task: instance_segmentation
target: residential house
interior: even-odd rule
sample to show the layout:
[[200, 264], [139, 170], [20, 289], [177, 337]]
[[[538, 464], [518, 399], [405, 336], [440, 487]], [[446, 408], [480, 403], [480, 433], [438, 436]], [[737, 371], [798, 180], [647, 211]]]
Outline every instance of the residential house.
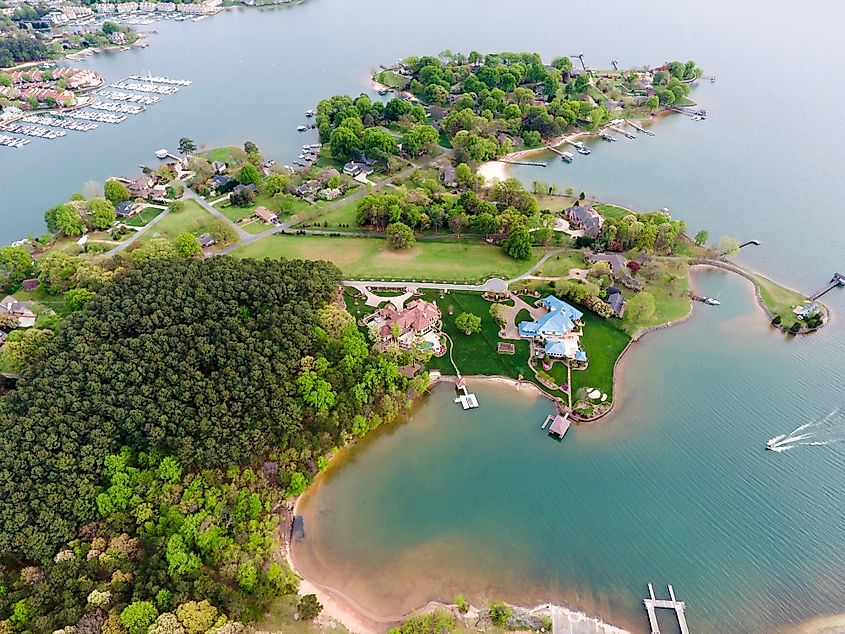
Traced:
[[114, 45], [124, 45], [126, 42], [126, 36], [124, 32], [117, 32], [111, 33], [108, 37], [110, 43]]
[[229, 187], [234, 180], [230, 177], [226, 175], [217, 175], [210, 178], [206, 183], [212, 190], [217, 191], [222, 191]]
[[561, 212], [565, 218], [577, 228], [583, 230], [585, 235], [595, 238], [599, 236], [600, 231], [604, 221], [603, 217], [593, 209], [591, 205], [575, 205]]
[[620, 277], [628, 274], [627, 262], [622, 255], [618, 254], [596, 253], [587, 256], [587, 261], [594, 262], [604, 261], [609, 263], [614, 276]]
[[208, 248], [216, 244], [217, 244], [217, 240], [210, 234], [207, 233], [200, 235], [198, 239], [200, 244], [203, 249]]
[[253, 194], [257, 194], [257, 186], [251, 183], [246, 185], [242, 184], [239, 184], [232, 189], [233, 193], [237, 193], [239, 194], [244, 191], [248, 191]]
[[522, 321], [518, 326], [519, 336], [534, 341], [534, 353], [538, 352], [551, 358], [568, 359], [584, 365], [587, 361], [586, 353], [581, 349], [579, 341], [581, 334], [579, 328], [583, 317], [583, 313], [562, 300], [550, 295], [541, 300], [541, 304], [548, 312], [535, 321]]
[[36, 289], [40, 285], [40, 281], [36, 278], [32, 278], [23, 280], [22, 285], [23, 291], [30, 292]]
[[145, 174], [136, 179], [128, 182], [127, 187], [131, 196], [136, 199], [139, 198], [145, 200], [149, 199], [154, 193], [154, 188], [156, 184], [156, 179]]
[[312, 196], [319, 191], [319, 185], [318, 181], [314, 180], [310, 180], [305, 182], [296, 188], [296, 195], [304, 198]]
[[419, 299], [411, 302], [399, 311], [391, 302], [366, 318], [363, 322], [368, 325], [372, 324], [377, 328], [379, 338], [382, 343], [396, 342], [405, 347], [410, 347], [413, 343], [422, 339], [429, 341], [434, 347], [439, 347], [439, 335], [436, 331], [441, 319], [440, 309], [433, 303]]
[[227, 170], [227, 163], [220, 161], [213, 161], [211, 165], [216, 175], [220, 175], [225, 174]]
[[343, 173], [354, 178], [360, 174], [363, 166], [353, 161], [351, 161], [344, 165]]
[[171, 2], [157, 2], [156, 5], [156, 12], [173, 12], [177, 10], [176, 4]]
[[117, 218], [130, 218], [136, 214], [139, 208], [138, 204], [132, 201], [125, 201], [115, 205], [115, 210]]
[[440, 173], [441, 179], [445, 187], [453, 188], [457, 186], [456, 171], [454, 167], [450, 165], [440, 167]]
[[797, 318], [803, 320], [807, 318], [820, 312], [820, 308], [818, 304], [813, 303], [805, 305], [801, 306], [796, 306], [793, 311]]
[[8, 314], [17, 318], [18, 323], [18, 327], [23, 328], [31, 327], [35, 324], [36, 316], [29, 307], [31, 302], [19, 302], [12, 296], [6, 296], [0, 303], [0, 314]]
[[278, 215], [265, 207], [260, 206], [255, 209], [255, 216], [260, 220], [268, 224], [273, 224], [277, 223], [278, 219]]
[[613, 287], [607, 288], [607, 296], [605, 301], [611, 308], [615, 317], [622, 318], [624, 314], [625, 304], [625, 300], [620, 289]]

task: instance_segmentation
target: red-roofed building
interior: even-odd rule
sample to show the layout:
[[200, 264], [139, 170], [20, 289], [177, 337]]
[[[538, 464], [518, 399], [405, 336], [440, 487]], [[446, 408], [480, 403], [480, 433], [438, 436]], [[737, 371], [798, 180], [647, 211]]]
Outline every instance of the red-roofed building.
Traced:
[[434, 330], [441, 318], [441, 312], [435, 304], [418, 299], [411, 302], [401, 310], [397, 310], [393, 304], [389, 303], [365, 319], [365, 323], [372, 324], [378, 328], [379, 339], [383, 342], [395, 341], [403, 345], [409, 346], [416, 338], [424, 336]]

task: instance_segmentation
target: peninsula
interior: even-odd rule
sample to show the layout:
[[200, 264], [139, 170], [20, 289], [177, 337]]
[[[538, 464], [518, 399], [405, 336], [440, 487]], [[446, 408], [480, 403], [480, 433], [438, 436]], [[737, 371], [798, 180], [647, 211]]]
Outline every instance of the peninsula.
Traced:
[[[573, 135], [605, 135], [622, 125], [642, 135], [649, 118], [692, 105], [688, 94], [701, 72], [693, 62], [670, 62], [653, 69], [594, 71], [561, 57], [546, 65], [537, 54], [451, 54], [408, 58], [377, 73], [375, 95], [334, 96], [303, 110], [303, 133], [315, 134], [291, 165], [263, 156], [257, 144], [207, 149], [185, 137], [138, 174], [119, 175], [46, 211], [47, 234], [0, 248], [0, 268], [6, 297], [0, 304], [0, 354], [6, 394], [0, 401], [0, 472], [0, 551], [7, 555], [0, 580], [0, 627], [13, 631], [215, 632], [240, 632], [250, 623], [280, 631], [320, 615], [319, 590], [298, 596], [299, 580], [282, 553], [296, 525], [292, 504], [339, 448], [400, 417], [439, 375], [502, 377], [535, 385], [570, 421], [592, 421], [610, 412], [614, 401], [614, 370], [623, 352], [645, 332], [686, 320], [696, 299], [718, 311], [719, 298], [704, 297], [689, 287], [689, 267], [714, 266], [749, 278], [772, 326], [792, 336], [812, 332], [829, 318], [825, 306], [728, 260], [741, 248], [766, 247], [691, 231], [667, 210], [639, 211], [538, 182], [527, 188], [516, 179], [485, 181], [477, 166], [524, 148], [555, 147]], [[494, 602], [472, 613], [495, 627], [548, 628], [556, 612], [537, 614]], [[397, 631], [452, 631], [458, 623], [450, 612], [435, 611]], [[466, 614], [471, 606], [456, 599], [453, 612]]]

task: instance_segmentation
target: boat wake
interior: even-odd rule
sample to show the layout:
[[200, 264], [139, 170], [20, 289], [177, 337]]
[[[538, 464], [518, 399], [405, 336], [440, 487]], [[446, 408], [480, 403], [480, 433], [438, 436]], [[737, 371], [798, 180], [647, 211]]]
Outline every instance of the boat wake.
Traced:
[[803, 424], [788, 434], [782, 434], [769, 439], [765, 449], [780, 453], [794, 448], [798, 446], [824, 446], [845, 443], [845, 428], [843, 424], [842, 408], [838, 408], [819, 420]]

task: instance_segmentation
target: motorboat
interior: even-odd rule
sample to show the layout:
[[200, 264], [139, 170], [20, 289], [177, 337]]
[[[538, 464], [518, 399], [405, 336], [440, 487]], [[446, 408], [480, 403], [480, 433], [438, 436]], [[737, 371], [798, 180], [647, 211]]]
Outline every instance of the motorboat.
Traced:
[[703, 300], [705, 304], [713, 306], [717, 306], [721, 305], [721, 302], [717, 299], [709, 297], [707, 297]]

